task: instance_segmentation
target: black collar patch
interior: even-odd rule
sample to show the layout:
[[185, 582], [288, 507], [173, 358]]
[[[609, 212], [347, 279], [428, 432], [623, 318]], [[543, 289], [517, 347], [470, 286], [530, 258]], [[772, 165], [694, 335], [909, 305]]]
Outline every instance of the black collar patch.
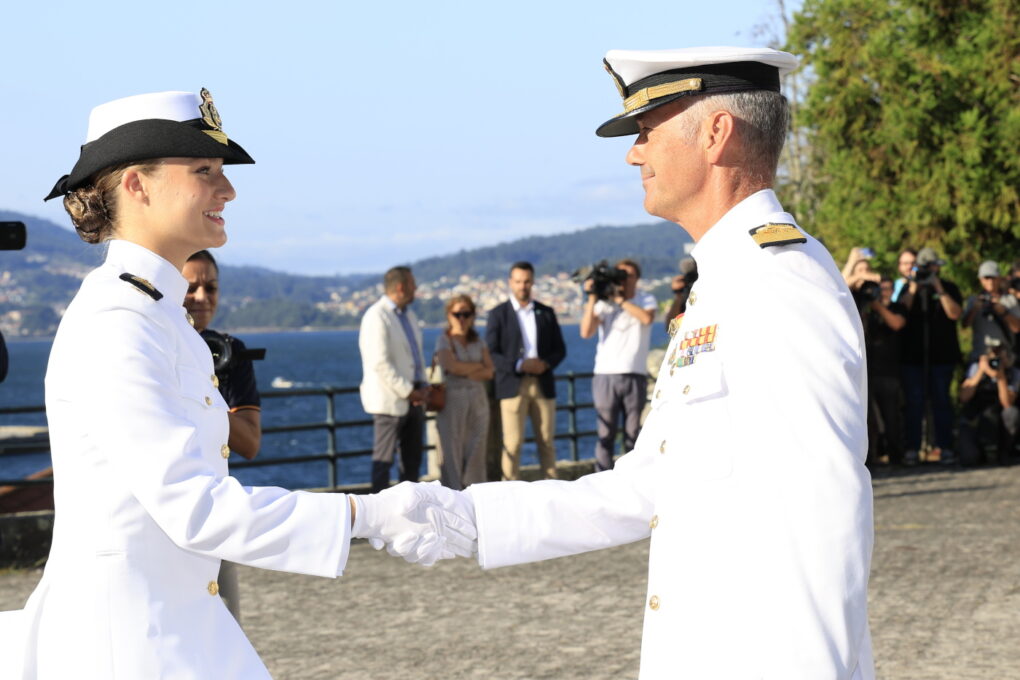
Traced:
[[164, 295], [159, 291], [146, 279], [127, 273], [122, 273], [118, 278], [133, 285], [136, 289], [152, 298], [154, 301], [159, 301]]

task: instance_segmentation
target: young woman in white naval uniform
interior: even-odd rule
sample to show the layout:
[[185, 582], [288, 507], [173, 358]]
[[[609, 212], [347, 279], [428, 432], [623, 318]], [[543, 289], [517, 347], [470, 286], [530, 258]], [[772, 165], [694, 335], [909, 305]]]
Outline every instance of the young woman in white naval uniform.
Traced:
[[216, 577], [221, 559], [258, 567], [332, 577], [343, 572], [352, 535], [366, 537], [413, 562], [472, 552], [473, 528], [440, 534], [436, 508], [425, 510], [420, 487], [405, 484], [369, 497], [294, 492], [268, 487], [245, 488], [227, 474], [228, 408], [218, 392], [209, 348], [192, 326], [182, 305], [188, 285], [180, 272], [190, 254], [226, 243], [224, 207], [236, 197], [223, 166], [255, 161], [225, 134], [209, 93], [168, 92], [119, 99], [93, 109], [86, 143], [71, 174], [60, 179], [48, 198], [61, 197], [81, 238], [90, 243], [110, 242], [105, 263], [88, 275], [65, 313], [53, 345], [46, 377], [46, 401], [54, 471], [55, 525], [51, 552], [42, 580], [23, 610], [0, 615], [0, 677], [37, 679], [266, 678], [269, 674], [218, 596]]

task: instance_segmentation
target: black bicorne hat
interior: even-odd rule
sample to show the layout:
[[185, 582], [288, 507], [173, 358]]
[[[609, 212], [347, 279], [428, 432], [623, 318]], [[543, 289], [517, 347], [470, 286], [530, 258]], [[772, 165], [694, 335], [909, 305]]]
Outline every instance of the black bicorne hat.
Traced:
[[225, 164], [251, 164], [255, 162], [246, 151], [223, 132], [221, 120], [208, 90], [203, 88], [199, 94], [187, 92], [163, 92], [123, 98], [96, 107], [91, 112], [86, 143], [82, 145], [79, 159], [70, 173], [59, 179], [45, 200], [62, 196], [87, 184], [94, 175], [105, 168], [121, 164], [168, 157], [222, 158]]

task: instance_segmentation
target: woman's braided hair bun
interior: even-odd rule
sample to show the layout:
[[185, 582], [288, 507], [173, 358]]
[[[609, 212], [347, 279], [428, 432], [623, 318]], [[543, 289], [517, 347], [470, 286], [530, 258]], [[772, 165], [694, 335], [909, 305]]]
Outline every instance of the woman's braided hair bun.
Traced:
[[63, 200], [63, 204], [71, 219], [80, 238], [87, 243], [96, 244], [104, 240], [108, 233], [113, 228], [110, 212], [107, 207], [103, 190], [94, 185], [77, 189], [67, 194]]

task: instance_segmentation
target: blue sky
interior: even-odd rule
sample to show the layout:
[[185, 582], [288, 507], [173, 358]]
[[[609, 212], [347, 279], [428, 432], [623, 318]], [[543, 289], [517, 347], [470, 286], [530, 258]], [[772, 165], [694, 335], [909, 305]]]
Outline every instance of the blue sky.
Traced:
[[44, 217], [70, 226], [58, 200], [41, 203], [54, 181], [73, 167], [92, 106], [122, 96], [164, 90], [211, 90], [223, 120], [224, 130], [250, 152], [258, 164], [228, 169], [239, 196], [225, 211], [230, 241], [217, 255], [229, 264], [254, 264], [297, 273], [323, 274], [377, 271], [426, 256], [510, 240], [524, 235], [560, 233], [594, 225], [647, 223], [637, 171], [623, 163], [630, 138], [604, 140], [594, 136], [594, 127], [622, 109], [619, 97], [600, 61], [608, 48], [647, 49], [709, 45], [754, 45], [767, 43], [759, 28], [774, 23], [778, 10], [771, 0], [605, 2], [601, 0], [494, 3], [435, 0], [428, 2], [145, 2], [52, 0], [45, 3], [5, 2], [0, 7], [0, 71], [1, 207]]

